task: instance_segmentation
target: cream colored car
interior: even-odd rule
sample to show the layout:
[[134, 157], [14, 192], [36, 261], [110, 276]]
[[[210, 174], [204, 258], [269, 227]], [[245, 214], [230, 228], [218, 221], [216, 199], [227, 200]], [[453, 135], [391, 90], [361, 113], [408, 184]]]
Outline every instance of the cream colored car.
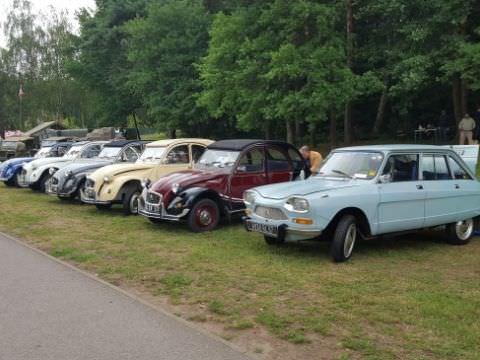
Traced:
[[147, 144], [140, 158], [133, 164], [116, 164], [103, 167], [88, 175], [84, 189], [81, 193], [81, 199], [84, 203], [95, 204], [98, 209], [108, 209], [115, 203], [122, 204], [125, 214], [138, 214], [138, 198], [141, 194], [143, 182], [156, 182], [160, 177], [174, 172], [191, 169], [193, 164], [200, 158], [206, 147], [213, 141], [206, 139], [183, 138], [157, 141]]

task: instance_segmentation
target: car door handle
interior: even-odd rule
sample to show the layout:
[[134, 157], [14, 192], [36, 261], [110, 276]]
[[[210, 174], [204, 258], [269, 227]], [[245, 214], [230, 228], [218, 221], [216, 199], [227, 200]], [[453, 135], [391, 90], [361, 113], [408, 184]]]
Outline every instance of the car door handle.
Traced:
[[416, 188], [419, 190], [423, 190], [424, 189], [423, 185], [419, 184], [415, 186], [417, 187]]
[[455, 184], [455, 189], [460, 189], [460, 185], [459, 184]]

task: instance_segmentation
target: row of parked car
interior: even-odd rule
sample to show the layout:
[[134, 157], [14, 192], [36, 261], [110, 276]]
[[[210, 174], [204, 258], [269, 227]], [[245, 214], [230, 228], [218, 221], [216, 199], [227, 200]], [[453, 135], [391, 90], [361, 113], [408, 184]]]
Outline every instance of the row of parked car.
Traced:
[[331, 241], [331, 252], [334, 260], [339, 262], [349, 259], [359, 238], [367, 239], [388, 234], [444, 226], [451, 244], [466, 244], [475, 233], [476, 219], [480, 218], [480, 184], [474, 176], [478, 155], [478, 145], [459, 148], [419, 145], [403, 145], [352, 147], [334, 150], [323, 163], [319, 173], [310, 177], [309, 165], [293, 145], [279, 141], [255, 140], [225, 140], [214, 142], [207, 139], [173, 139], [150, 142], [138, 140], [65, 142], [42, 147], [33, 158], [17, 158], [0, 164], [0, 179], [8, 186], [26, 187], [56, 196], [63, 201], [77, 199], [104, 211], [119, 203], [126, 214], [140, 214], [155, 223], [166, 221], [184, 222], [193, 232], [212, 231], [222, 219], [229, 220], [236, 216], [242, 217], [247, 231], [263, 233], [267, 245], [278, 245], [286, 241], [325, 239]]

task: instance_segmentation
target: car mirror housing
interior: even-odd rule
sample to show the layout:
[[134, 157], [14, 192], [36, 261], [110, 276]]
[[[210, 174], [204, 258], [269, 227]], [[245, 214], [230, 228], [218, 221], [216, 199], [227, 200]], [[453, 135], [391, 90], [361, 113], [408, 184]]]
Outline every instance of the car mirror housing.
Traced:
[[383, 184], [390, 183], [392, 180], [392, 176], [389, 174], [384, 174], [379, 177], [379, 182]]

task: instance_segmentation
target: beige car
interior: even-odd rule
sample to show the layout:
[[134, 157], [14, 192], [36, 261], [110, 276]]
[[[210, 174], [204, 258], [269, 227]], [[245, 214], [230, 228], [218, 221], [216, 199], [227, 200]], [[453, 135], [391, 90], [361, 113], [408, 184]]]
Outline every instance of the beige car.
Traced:
[[191, 169], [193, 164], [200, 158], [206, 147], [213, 141], [206, 139], [183, 138], [157, 141], [147, 144], [140, 158], [134, 164], [116, 164], [103, 167], [88, 175], [84, 189], [81, 193], [81, 199], [84, 203], [95, 204], [98, 209], [109, 209], [113, 204], [118, 203], [123, 205], [124, 214], [138, 214], [138, 198], [141, 193], [144, 182], [154, 182], [163, 176], [174, 172]]

